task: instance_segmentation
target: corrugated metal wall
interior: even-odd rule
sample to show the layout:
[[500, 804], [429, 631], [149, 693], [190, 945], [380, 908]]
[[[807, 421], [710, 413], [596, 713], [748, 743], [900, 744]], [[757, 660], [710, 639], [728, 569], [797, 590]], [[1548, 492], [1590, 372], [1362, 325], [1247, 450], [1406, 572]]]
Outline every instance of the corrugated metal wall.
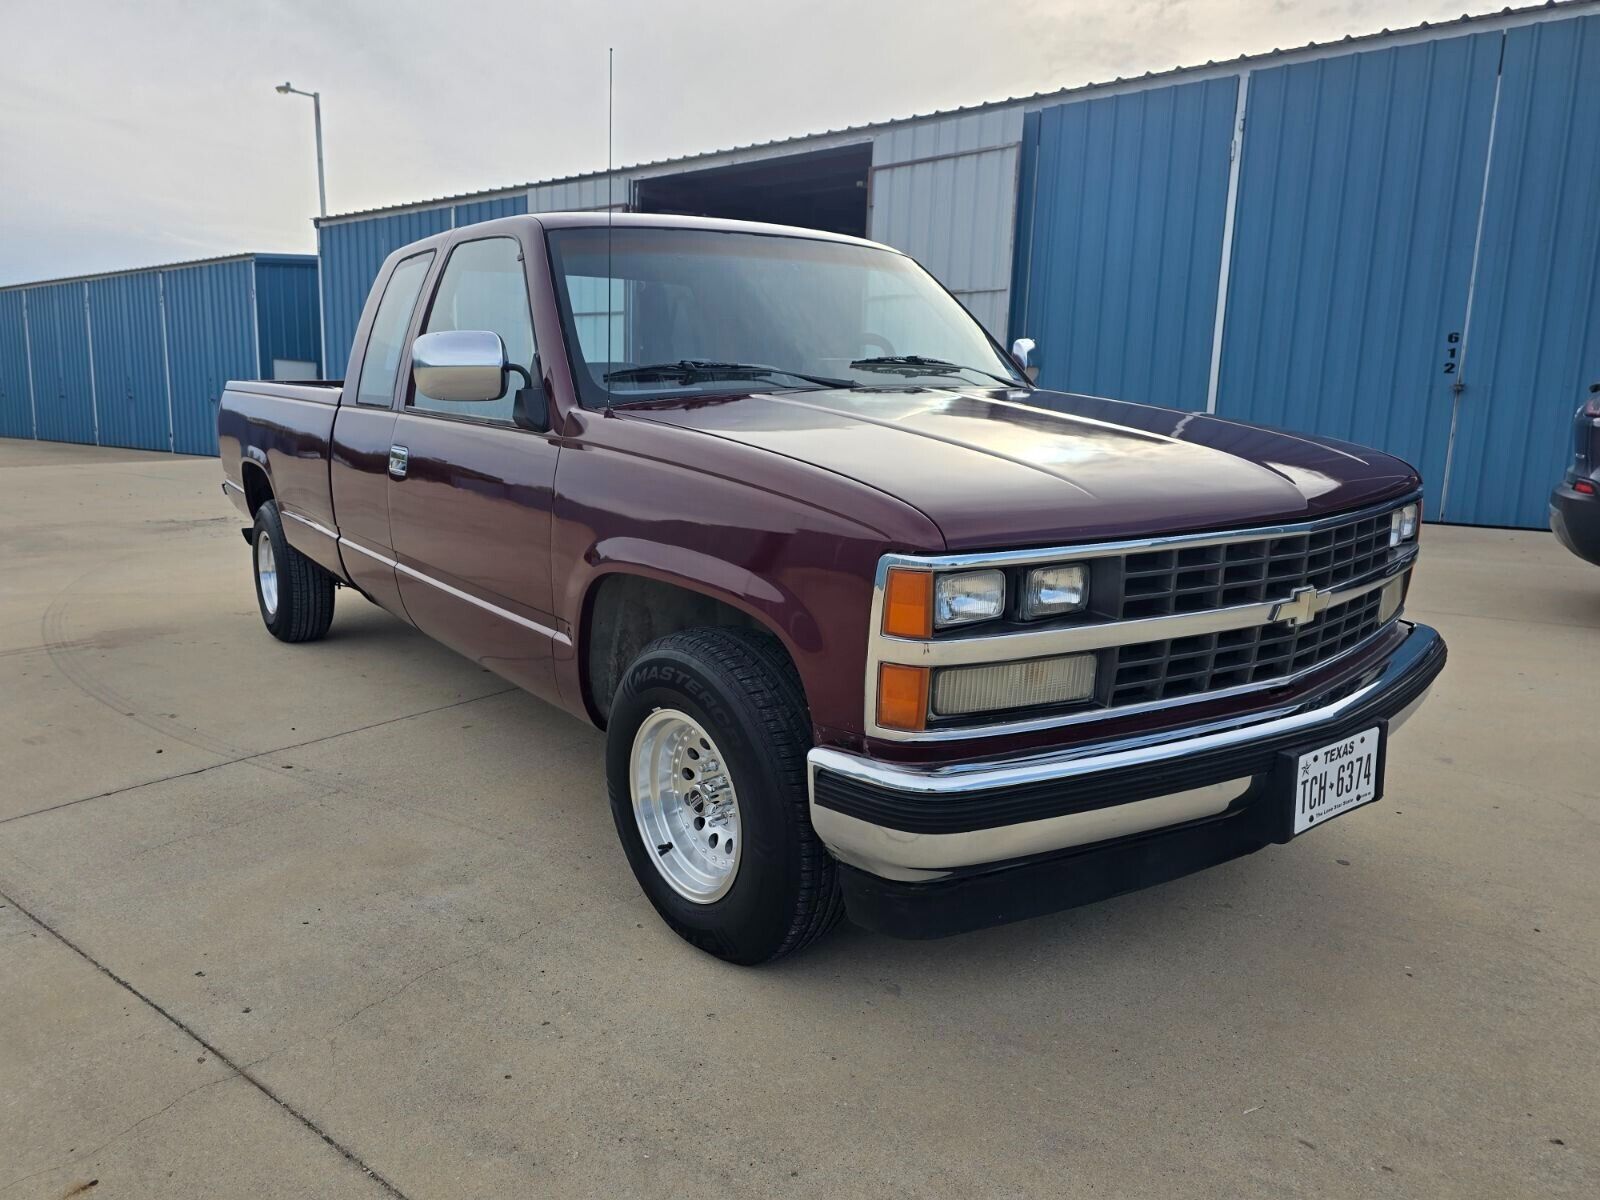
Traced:
[[25, 298], [22, 290], [0, 291], [0, 437], [33, 438], [33, 406], [27, 350], [27, 333], [25, 325]]
[[445, 231], [451, 227], [451, 208], [447, 207], [319, 226], [318, 235], [322, 277], [321, 287], [325, 371], [327, 378], [343, 378], [354, 334], [370, 286], [385, 258], [395, 249], [410, 242]]
[[1443, 515], [1446, 520], [1497, 525], [1542, 525], [1549, 493], [1570, 458], [1571, 418], [1590, 382], [1600, 381], [1600, 78], [1600, 16], [1512, 29], [1506, 35], [1493, 153], [1470, 321], [1464, 346], [1457, 430]]
[[[1243, 70], [1244, 133], [1228, 208], [1233, 81], [1221, 79], [1058, 105], [1029, 116], [1025, 132], [1011, 334], [1039, 339], [1042, 383], [1189, 409], [1205, 406], [1212, 374], [1218, 414], [1375, 445], [1415, 463], [1425, 476], [1429, 514], [1451, 521], [1541, 527], [1547, 498], [1567, 458], [1571, 414], [1600, 364], [1600, 16], [1558, 19]], [[1227, 296], [1220, 341], [1212, 343], [1219, 289]], [[1232, 239], [1226, 277], [1220, 249]]]
[[1012, 269], [1018, 175], [1023, 116], [1018, 108], [921, 121], [889, 130], [874, 138], [870, 183], [869, 237], [917, 257], [997, 337], [1005, 335]]
[[340, 378], [344, 373], [357, 324], [370, 287], [386, 257], [401, 246], [452, 228], [529, 212], [527, 194], [518, 194], [323, 225], [319, 229], [322, 278], [321, 298], [325, 311], [324, 331], [327, 378]]
[[261, 378], [273, 378], [273, 363], [276, 358], [315, 363], [320, 368], [320, 317], [318, 278], [315, 268], [308, 270], [304, 257], [257, 256], [255, 260], [255, 287], [260, 361], [257, 369]]
[[90, 279], [84, 286], [88, 292], [100, 444], [155, 450], [169, 450], [169, 425], [166, 405], [165, 361], [160, 303], [160, 276], [155, 272]]
[[631, 173], [619, 171], [610, 176], [604, 173], [581, 178], [536, 185], [529, 189], [526, 199], [528, 212], [560, 212], [601, 211], [612, 208], [622, 211], [627, 209], [635, 176]]
[[216, 408], [228, 379], [258, 377], [257, 324], [252, 296], [253, 266], [248, 260], [163, 272], [169, 345], [173, 447], [178, 453], [216, 454]]
[[529, 210], [525, 193], [474, 202], [454, 205], [454, 223], [457, 227], [504, 217], [524, 214]]
[[38, 438], [46, 440], [94, 444], [96, 440], [92, 378], [84, 283], [73, 282], [28, 289], [28, 328]]
[[257, 378], [269, 373], [273, 356], [317, 360], [316, 261], [309, 256], [274, 255], [205, 262], [0, 290], [0, 435], [203, 454], [216, 453], [215, 407], [228, 378]]
[[1230, 77], [1061, 105], [1028, 115], [1024, 138], [1027, 161], [1018, 212], [1019, 242], [1012, 324], [1015, 335], [1033, 337], [1039, 345], [1040, 383], [1048, 387], [1188, 409], [1203, 409], [1206, 403], [1238, 81]]

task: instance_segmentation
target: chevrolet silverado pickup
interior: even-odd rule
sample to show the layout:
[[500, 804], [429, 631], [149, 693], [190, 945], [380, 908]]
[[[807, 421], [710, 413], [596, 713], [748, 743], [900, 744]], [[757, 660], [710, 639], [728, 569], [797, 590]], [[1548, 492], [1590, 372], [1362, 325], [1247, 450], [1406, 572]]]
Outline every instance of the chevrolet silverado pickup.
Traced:
[[487, 668], [606, 732], [606, 785], [616, 830], [642, 890], [668, 925], [692, 944], [738, 964], [766, 961], [810, 943], [843, 916], [891, 935], [933, 936], [994, 925], [1151, 885], [1293, 838], [1381, 796], [1391, 739], [1442, 669], [1446, 649], [1435, 631], [1403, 619], [1419, 531], [1420, 481], [1411, 467], [1380, 452], [1183, 411], [1035, 388], [1023, 339], [1009, 353], [914, 260], [881, 244], [811, 231], [677, 216], [549, 214], [508, 218], [446, 232], [395, 251], [381, 267], [359, 322], [344, 383], [230, 382], [218, 411], [224, 489], [245, 516], [260, 615], [273, 637], [302, 643], [328, 632], [337, 589], [350, 589]]

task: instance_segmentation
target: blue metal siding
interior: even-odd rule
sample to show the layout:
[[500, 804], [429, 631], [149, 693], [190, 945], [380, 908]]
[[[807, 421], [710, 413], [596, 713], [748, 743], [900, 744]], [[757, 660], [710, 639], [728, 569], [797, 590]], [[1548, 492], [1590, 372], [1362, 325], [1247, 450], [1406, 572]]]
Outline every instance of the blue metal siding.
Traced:
[[29, 438], [34, 437], [24, 318], [24, 298], [21, 290], [0, 292], [0, 437]]
[[1039, 344], [1040, 381], [1044, 386], [1190, 409], [1205, 407], [1237, 86], [1231, 77], [1061, 105], [1030, 115], [1024, 129], [1023, 188], [1019, 203], [1021, 266], [1015, 280], [1014, 335], [1033, 337]]
[[169, 450], [167, 398], [159, 303], [159, 281], [154, 271], [89, 280], [85, 286], [88, 292], [100, 444], [157, 450]]
[[509, 216], [526, 214], [528, 209], [526, 192], [515, 195], [468, 203], [454, 205], [454, 222], [457, 227]]
[[1488, 33], [1257, 71], [1251, 75], [1218, 397], [1218, 414], [1328, 435], [1383, 448], [1419, 466], [1428, 484], [1428, 511], [1437, 513], [1450, 429], [1452, 379], [1442, 368], [1465, 322], [1467, 293], [1489, 135], [1501, 34]]
[[31, 355], [39, 439], [90, 444], [96, 442], [84, 289], [82, 281], [28, 289], [28, 308]]
[[253, 262], [248, 259], [163, 271], [172, 393], [173, 447], [179, 453], [216, 454], [216, 407], [227, 380], [257, 377], [257, 328], [252, 307]]
[[315, 257], [258, 256], [255, 261], [255, 283], [260, 360], [258, 378], [272, 378], [273, 360], [279, 358], [321, 363], [317, 269]]
[[1600, 94], [1600, 16], [1514, 28], [1506, 36], [1495, 139], [1472, 312], [1467, 337], [1456, 441], [1443, 515], [1453, 522], [1541, 527], [1546, 521], [1548, 495], [1570, 457], [1571, 418], [1589, 384], [1600, 379]]
[[448, 230], [451, 226], [451, 208], [445, 207], [320, 226], [319, 239], [322, 267], [322, 301], [324, 316], [326, 375], [331, 378], [342, 377], [347, 365], [351, 344], [369, 288], [387, 255], [407, 243]]

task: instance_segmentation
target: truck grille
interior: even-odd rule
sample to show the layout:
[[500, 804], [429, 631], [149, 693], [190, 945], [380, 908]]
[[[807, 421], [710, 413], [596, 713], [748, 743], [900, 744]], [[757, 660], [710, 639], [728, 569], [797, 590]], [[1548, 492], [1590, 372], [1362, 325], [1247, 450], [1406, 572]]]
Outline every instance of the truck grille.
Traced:
[[[1288, 597], [1301, 586], [1325, 589], [1365, 578], [1389, 562], [1390, 514], [1359, 517], [1318, 531], [1219, 545], [1136, 552], [1124, 558], [1124, 591], [1120, 619], [1128, 620], [1198, 612]], [[1375, 591], [1322, 613], [1303, 626], [1281, 624], [1130, 645], [1115, 651], [1115, 667], [1108, 703], [1113, 706], [1151, 702], [1266, 681], [1298, 673], [1347, 651], [1377, 630], [1381, 591]]]

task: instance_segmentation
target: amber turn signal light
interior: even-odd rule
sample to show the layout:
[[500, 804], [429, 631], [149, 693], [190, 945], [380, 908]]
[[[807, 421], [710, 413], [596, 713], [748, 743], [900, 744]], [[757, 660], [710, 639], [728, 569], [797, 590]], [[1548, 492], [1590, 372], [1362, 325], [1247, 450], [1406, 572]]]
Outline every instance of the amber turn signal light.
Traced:
[[931, 636], [933, 625], [933, 574], [928, 571], [892, 567], [887, 573], [883, 614], [883, 632], [888, 635], [910, 638], [927, 638]]
[[885, 663], [879, 666], [877, 706], [877, 723], [885, 728], [909, 731], [921, 731], [925, 726], [928, 708], [929, 672], [927, 668]]

